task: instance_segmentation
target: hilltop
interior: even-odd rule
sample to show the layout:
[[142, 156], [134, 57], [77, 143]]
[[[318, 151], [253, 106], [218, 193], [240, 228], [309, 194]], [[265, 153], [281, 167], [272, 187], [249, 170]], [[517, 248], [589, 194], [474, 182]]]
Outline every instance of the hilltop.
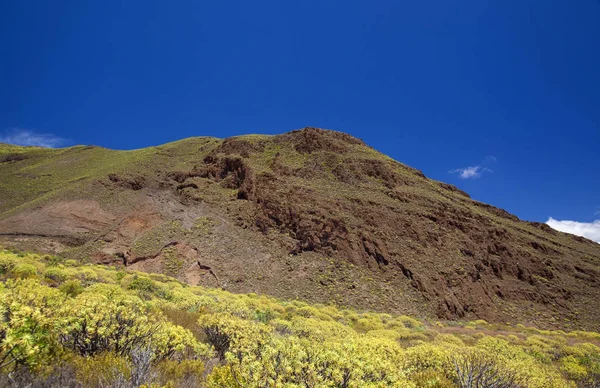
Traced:
[[521, 323], [542, 328], [600, 330], [600, 313], [595, 305], [600, 297], [600, 245], [583, 238], [555, 231], [543, 224], [523, 221], [501, 209], [474, 200], [454, 186], [428, 179], [419, 171], [389, 158], [346, 133], [310, 128], [274, 136], [252, 135], [223, 139], [200, 137], [133, 151], [120, 151], [91, 146], [49, 149], [0, 145], [0, 246], [50, 253], [85, 262], [125, 266], [133, 270], [166, 274], [191, 284], [222, 288], [237, 293], [252, 292], [317, 303], [328, 303], [360, 309], [450, 320], [477, 318], [499, 323]]

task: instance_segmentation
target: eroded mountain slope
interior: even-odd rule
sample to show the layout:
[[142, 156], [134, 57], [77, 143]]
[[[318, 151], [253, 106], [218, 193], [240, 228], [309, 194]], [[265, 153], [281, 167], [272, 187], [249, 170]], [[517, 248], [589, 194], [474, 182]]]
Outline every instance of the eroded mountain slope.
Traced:
[[311, 128], [275, 136], [242, 136], [228, 139], [194, 138], [136, 151], [117, 151], [94, 147], [75, 147], [56, 150], [0, 146], [0, 245], [60, 253], [78, 259], [106, 263], [120, 263], [142, 270], [167, 273], [192, 283], [218, 286], [232, 291], [266, 293], [281, 297], [335, 303], [360, 308], [454, 319], [478, 317], [490, 321], [534, 324], [542, 327], [599, 329], [600, 315], [595, 305], [600, 296], [599, 280], [600, 244], [552, 230], [544, 224], [524, 222], [502, 210], [470, 199], [468, 195], [452, 186], [428, 179], [419, 171], [392, 160], [347, 134]]

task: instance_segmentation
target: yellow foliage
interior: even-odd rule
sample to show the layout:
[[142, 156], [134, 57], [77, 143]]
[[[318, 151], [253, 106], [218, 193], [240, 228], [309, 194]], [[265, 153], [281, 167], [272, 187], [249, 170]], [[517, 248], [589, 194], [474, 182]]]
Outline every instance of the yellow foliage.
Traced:
[[74, 367], [78, 379], [84, 387], [99, 387], [108, 385], [114, 377], [115, 372], [120, 373], [126, 376], [130, 376], [130, 367], [127, 359], [112, 352], [104, 352], [91, 357], [84, 357], [78, 356], [72, 357], [70, 361]]
[[88, 386], [106, 384], [118, 374], [123, 379], [132, 379], [140, 365], [136, 365], [133, 354], [142, 349], [151, 349], [150, 369], [159, 376], [144, 386], [273, 387], [452, 387], [459, 379], [454, 362], [457, 355], [477, 354], [493, 363], [494, 370], [516, 378], [528, 387], [572, 387], [574, 383], [587, 384], [600, 374], [600, 334], [582, 331], [569, 333], [518, 326], [491, 324], [479, 320], [467, 323], [425, 323], [411, 317], [340, 309], [334, 306], [312, 305], [299, 301], [283, 301], [257, 294], [240, 295], [221, 290], [186, 285], [170, 277], [89, 265], [83, 266], [57, 258], [0, 251], [0, 368], [26, 367], [41, 374], [44, 365], [67, 363], [75, 368], [79, 385]]
[[25, 263], [19, 263], [14, 266], [11, 271], [12, 276], [16, 278], [23, 279], [35, 277], [37, 274], [37, 268], [33, 265]]
[[443, 346], [435, 345], [428, 343], [424, 343], [419, 345], [406, 349], [403, 363], [403, 367], [410, 373], [422, 371], [430, 370], [447, 374], [452, 374], [453, 369], [449, 359], [453, 348]]

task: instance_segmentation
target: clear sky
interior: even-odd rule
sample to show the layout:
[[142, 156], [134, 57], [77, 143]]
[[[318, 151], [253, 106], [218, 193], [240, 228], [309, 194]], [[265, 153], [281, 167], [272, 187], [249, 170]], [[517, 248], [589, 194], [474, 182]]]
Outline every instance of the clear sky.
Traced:
[[308, 125], [348, 132], [396, 159], [424, 171], [431, 178], [456, 184], [477, 199], [503, 208], [529, 221], [572, 220], [600, 234], [600, 196], [600, 1], [592, 0], [330, 1], [29, 1], [7, 0], [0, 3], [0, 141], [53, 145], [92, 144], [121, 149], [141, 148], [191, 136], [211, 135], [221, 137], [251, 133], [280, 133]]

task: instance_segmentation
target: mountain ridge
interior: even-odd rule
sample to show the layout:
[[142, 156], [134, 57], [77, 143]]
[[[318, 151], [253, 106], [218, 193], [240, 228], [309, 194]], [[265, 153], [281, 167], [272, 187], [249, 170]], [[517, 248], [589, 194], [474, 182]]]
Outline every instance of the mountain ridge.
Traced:
[[309, 127], [279, 135], [247, 135], [228, 138], [196, 137], [138, 150], [122, 151], [86, 146], [57, 149], [33, 149], [0, 145], [0, 160], [11, 154], [20, 156], [0, 163], [0, 245], [61, 254], [71, 258], [170, 274], [190, 283], [221, 287], [234, 292], [259, 292], [281, 297], [333, 303], [359, 308], [449, 319], [481, 318], [493, 322], [530, 323], [541, 327], [598, 329], [600, 318], [593, 303], [600, 295], [597, 280], [600, 246], [590, 240], [556, 231], [544, 224], [522, 221], [504, 210], [471, 199], [467, 193], [449, 184], [429, 179], [420, 171], [389, 158], [348, 134]]

